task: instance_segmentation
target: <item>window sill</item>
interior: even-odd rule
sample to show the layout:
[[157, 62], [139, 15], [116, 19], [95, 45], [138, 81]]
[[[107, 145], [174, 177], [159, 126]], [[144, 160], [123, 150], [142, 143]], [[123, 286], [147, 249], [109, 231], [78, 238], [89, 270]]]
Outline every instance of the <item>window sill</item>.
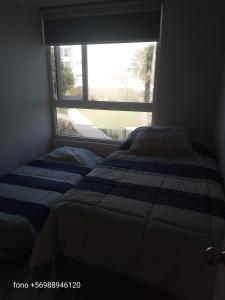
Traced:
[[52, 140], [52, 149], [56, 148], [60, 146], [65, 146], [82, 147], [91, 150], [97, 154], [103, 157], [107, 157], [109, 155], [118, 148], [121, 143], [122, 142], [115, 141], [111, 141], [94, 139], [82, 138], [66, 136], [55, 136]]

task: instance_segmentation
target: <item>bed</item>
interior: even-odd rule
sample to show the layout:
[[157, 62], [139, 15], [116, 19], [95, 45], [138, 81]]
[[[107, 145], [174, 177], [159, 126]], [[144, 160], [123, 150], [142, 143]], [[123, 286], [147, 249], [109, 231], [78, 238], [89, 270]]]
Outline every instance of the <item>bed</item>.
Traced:
[[[30, 162], [18, 168], [14, 171], [1, 177], [0, 180], [0, 233], [1, 237], [0, 242], [0, 259], [3, 260], [15, 258], [22, 255], [31, 249], [37, 236], [45, 222], [48, 216], [50, 210], [62, 196], [66, 192], [77, 184], [91, 169], [89, 165], [81, 162], [75, 157], [71, 158], [71, 153], [77, 152], [76, 148], [68, 147], [61, 147], [36, 160]], [[83, 153], [82, 149], [78, 149], [79, 153]]]
[[199, 145], [193, 143], [192, 147], [195, 154], [191, 157], [165, 157], [154, 155], [149, 156], [132, 154], [129, 149], [116, 151], [101, 163], [79, 182], [75, 189], [68, 191], [50, 214], [46, 223], [37, 240], [31, 257], [30, 268], [34, 271], [53, 262], [59, 255], [76, 260], [86, 265], [127, 275], [149, 285], [167, 292], [181, 300], [210, 299], [212, 292], [217, 269], [206, 264], [203, 257], [204, 250], [210, 246], [221, 248], [225, 232], [225, 200], [222, 185], [222, 179], [215, 160], [207, 150]]

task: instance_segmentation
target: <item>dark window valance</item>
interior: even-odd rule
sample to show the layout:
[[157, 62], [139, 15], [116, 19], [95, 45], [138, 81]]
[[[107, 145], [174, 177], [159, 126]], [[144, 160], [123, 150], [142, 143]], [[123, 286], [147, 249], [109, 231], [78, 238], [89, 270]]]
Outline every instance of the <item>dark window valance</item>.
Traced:
[[69, 18], [51, 19], [44, 20], [44, 31], [45, 43], [49, 45], [81, 44], [102, 43], [124, 42], [139, 41], [158, 41], [160, 33], [160, 11], [150, 11], [146, 12], [127, 13], [104, 15]]

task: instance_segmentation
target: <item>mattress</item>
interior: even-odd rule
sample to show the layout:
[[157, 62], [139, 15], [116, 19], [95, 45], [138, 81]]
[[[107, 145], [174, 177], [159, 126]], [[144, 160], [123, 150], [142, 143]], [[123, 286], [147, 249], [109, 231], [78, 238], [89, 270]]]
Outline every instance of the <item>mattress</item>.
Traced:
[[23, 254], [30, 249], [31, 249], [37, 236], [45, 222], [51, 209], [65, 192], [74, 187], [81, 178], [90, 171], [90, 168], [77, 165], [72, 165], [59, 160], [39, 159], [31, 162], [17, 169], [13, 172], [0, 177], [0, 259], [3, 260], [14, 258]]
[[126, 274], [150, 285], [168, 292], [181, 300], [210, 299], [217, 270], [205, 263], [203, 256], [204, 250], [210, 246], [221, 247], [225, 233], [225, 200], [222, 185], [222, 179], [215, 160], [200, 148], [193, 157], [171, 159], [154, 156], [135, 156], [126, 151], [116, 151], [87, 175], [76, 187], [65, 194], [51, 213], [35, 244], [30, 263], [30, 268], [34, 270], [51, 263], [59, 255], [74, 259], [91, 266]]

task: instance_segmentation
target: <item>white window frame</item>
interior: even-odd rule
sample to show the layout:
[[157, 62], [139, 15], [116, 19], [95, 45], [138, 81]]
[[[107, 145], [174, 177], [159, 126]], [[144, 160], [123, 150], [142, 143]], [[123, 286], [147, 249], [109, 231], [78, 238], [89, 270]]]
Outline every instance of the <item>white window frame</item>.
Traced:
[[56, 45], [54, 46], [56, 74], [57, 95], [57, 99], [54, 98], [53, 85], [53, 81], [51, 69], [51, 46], [47, 46], [47, 54], [49, 77], [50, 100], [50, 104], [52, 123], [52, 130], [53, 138], [62, 139], [68, 139], [80, 141], [84, 141], [96, 143], [111, 144], [119, 144], [123, 141], [108, 140], [83, 137], [78, 137], [66, 135], [59, 135], [57, 128], [57, 115], [56, 108], [73, 108], [94, 109], [107, 110], [143, 112], [154, 112], [154, 105], [156, 96], [157, 84], [157, 78], [159, 59], [159, 42], [158, 40], [156, 47], [155, 67], [154, 74], [154, 87], [153, 91], [152, 102], [148, 103], [133, 102], [129, 102], [101, 101], [93, 100], [88, 98], [88, 76], [87, 49], [87, 45], [81, 45], [82, 59], [82, 65], [83, 97], [81, 98], [74, 96], [63, 96], [61, 92], [60, 69], [60, 45]]

